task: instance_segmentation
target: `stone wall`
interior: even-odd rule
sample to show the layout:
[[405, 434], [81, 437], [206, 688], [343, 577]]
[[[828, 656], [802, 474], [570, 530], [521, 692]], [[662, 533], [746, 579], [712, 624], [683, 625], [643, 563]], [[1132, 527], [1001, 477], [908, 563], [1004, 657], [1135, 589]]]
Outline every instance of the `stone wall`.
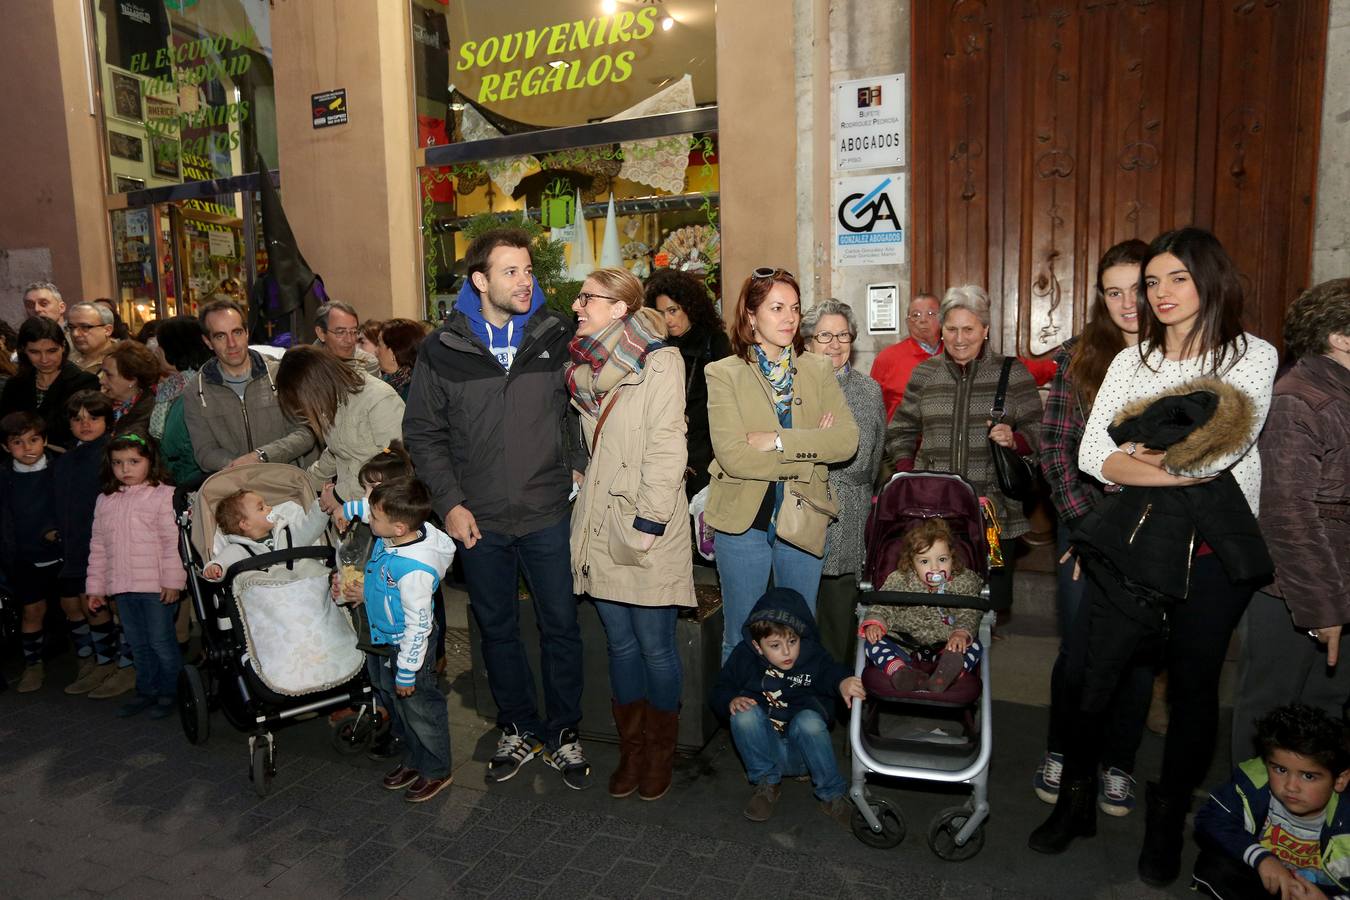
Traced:
[[1328, 36], [1314, 235], [1311, 285], [1334, 278], [1350, 277], [1350, 0], [1331, 0], [1330, 25]]

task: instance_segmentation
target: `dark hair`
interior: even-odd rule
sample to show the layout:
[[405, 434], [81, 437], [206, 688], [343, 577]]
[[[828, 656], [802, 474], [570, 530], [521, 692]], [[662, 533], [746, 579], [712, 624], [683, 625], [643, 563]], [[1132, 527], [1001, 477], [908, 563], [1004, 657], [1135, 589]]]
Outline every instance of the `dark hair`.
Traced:
[[752, 639], [756, 641], [761, 641], [772, 636], [787, 637], [799, 634], [796, 630], [783, 622], [767, 619], [756, 619], [748, 623], [747, 629]]
[[135, 336], [135, 340], [144, 344], [148, 344], [150, 340], [156, 339], [163, 324], [167, 320], [159, 319], [154, 319], [145, 322]]
[[427, 333], [425, 326], [421, 322], [404, 318], [395, 318], [382, 323], [378, 337], [393, 354], [396, 362], [401, 367], [411, 368], [416, 362], [420, 345]]
[[153, 485], [168, 484], [173, 483], [164, 467], [157, 443], [151, 436], [132, 433], [128, 433], [113, 438], [106, 446], [100, 472], [101, 492], [106, 495], [116, 494], [122, 486], [114, 475], [112, 467], [112, 457], [115, 452], [130, 449], [135, 450], [150, 462], [146, 483]]
[[167, 363], [180, 372], [199, 369], [212, 358], [212, 354], [202, 339], [202, 327], [197, 317], [184, 315], [158, 320], [161, 324], [156, 334], [157, 341]]
[[218, 501], [214, 511], [217, 528], [227, 534], [240, 534], [237, 527], [244, 517], [243, 502], [248, 495], [258, 493], [245, 487], [230, 494]]
[[[1079, 393], [1085, 407], [1090, 409], [1111, 361], [1126, 347], [1126, 342], [1111, 316], [1107, 306], [1103, 278], [1108, 269], [1122, 265], [1139, 266], [1142, 274], [1143, 261], [1150, 255], [1149, 246], [1141, 240], [1132, 238], [1110, 247], [1098, 263], [1094, 296], [1088, 312], [1088, 319], [1072, 352], [1066, 375]], [[1148, 305], [1144, 295], [1137, 295], [1137, 306]]]
[[19, 437], [31, 431], [35, 431], [39, 436], [46, 437], [47, 431], [47, 423], [45, 418], [33, 412], [25, 411], [15, 411], [0, 418], [0, 432], [6, 442], [11, 439]]
[[645, 306], [656, 308], [657, 297], [665, 295], [683, 310], [690, 322], [691, 330], [701, 331], [705, 334], [715, 333], [723, 328], [722, 320], [717, 312], [704, 281], [696, 276], [684, 271], [666, 268], [655, 271], [645, 284]]
[[86, 389], [74, 393], [67, 399], [64, 408], [67, 419], [72, 419], [78, 416], [82, 410], [88, 413], [91, 418], [103, 418], [110, 432], [115, 424], [114, 406], [107, 396], [96, 390]]
[[1303, 292], [1287, 310], [1284, 325], [1285, 350], [1290, 360], [1296, 360], [1301, 357], [1326, 354], [1331, 350], [1329, 339], [1332, 334], [1350, 336], [1350, 278], [1340, 278], [1323, 282]]
[[1276, 708], [1256, 722], [1255, 747], [1262, 760], [1268, 760], [1274, 750], [1283, 750], [1311, 759], [1335, 776], [1350, 768], [1350, 737], [1344, 722], [1320, 709], [1301, 704], [1292, 704]]
[[[751, 350], [756, 344], [749, 318], [761, 305], [775, 284], [785, 284], [791, 287], [800, 302], [800, 289], [794, 275], [778, 268], [771, 276], [760, 277], [753, 275], [747, 278], [741, 289], [735, 311], [735, 319], [729, 330], [734, 355], [743, 359], [749, 359]], [[796, 353], [804, 352], [804, 339], [799, 328], [793, 338], [793, 348]]]
[[1170, 253], [1183, 264], [1193, 280], [1200, 304], [1197, 321], [1179, 352], [1183, 358], [1213, 353], [1211, 372], [1218, 374], [1231, 353], [1231, 366], [1245, 353], [1246, 345], [1242, 323], [1243, 291], [1237, 267], [1214, 235], [1206, 230], [1194, 227], [1186, 227], [1161, 234], [1149, 245], [1149, 253], [1141, 268], [1139, 315], [1139, 352], [1146, 365], [1150, 348], [1161, 352], [1165, 350], [1166, 327], [1156, 316], [1148, 299], [1147, 266], [1155, 257]]
[[241, 305], [232, 299], [219, 296], [198, 309], [198, 318], [202, 333], [209, 337], [210, 332], [207, 320], [211, 314], [223, 311], [233, 311], [239, 315], [242, 324], [246, 329], [248, 322], [246, 313]]
[[366, 462], [358, 472], [358, 482], [376, 484], [401, 478], [414, 476], [415, 472], [412, 460], [401, 441], [395, 440]]
[[105, 358], [115, 362], [118, 374], [124, 378], [134, 380], [143, 393], [152, 390], [158, 382], [162, 374], [160, 362], [153, 353], [144, 345], [134, 341], [127, 340], [120, 342]]
[[931, 549], [937, 541], [946, 542], [952, 557], [951, 577], [955, 577], [965, 571], [960, 549], [948, 523], [942, 518], [934, 517], [925, 519], [905, 532], [902, 541], [902, 566], [912, 567], [914, 557]]
[[361, 333], [361, 337], [372, 343], [376, 342], [378, 339], [383, 327], [386, 323], [379, 320], [372, 319], [368, 319], [360, 324], [359, 329]]
[[17, 334], [12, 325], [7, 321], [0, 319], [0, 375], [11, 376], [17, 371], [17, 367], [10, 360], [11, 353], [15, 351], [17, 346]]
[[364, 388], [365, 381], [362, 374], [324, 348], [313, 345], [302, 345], [291, 349], [283, 355], [276, 373], [277, 398], [282, 411], [296, 420], [303, 421], [318, 438], [324, 439], [332, 427], [338, 408]]
[[18, 357], [20, 371], [30, 371], [34, 368], [24, 352], [27, 345], [44, 340], [52, 340], [63, 352], [63, 362], [69, 359], [69, 348], [60, 324], [53, 320], [40, 316], [33, 316], [22, 322], [17, 332], [15, 349]]
[[412, 529], [419, 529], [432, 516], [432, 506], [429, 491], [421, 481], [412, 477], [403, 477], [382, 482], [373, 488], [369, 501], [372, 508], [379, 507], [383, 515], [393, 522], [403, 524]]
[[477, 273], [487, 273], [489, 259], [493, 250], [502, 246], [531, 250], [531, 238], [527, 232], [519, 228], [498, 228], [486, 231], [473, 240], [466, 249], [464, 260], [466, 267], [466, 278], [472, 285], [472, 274]]

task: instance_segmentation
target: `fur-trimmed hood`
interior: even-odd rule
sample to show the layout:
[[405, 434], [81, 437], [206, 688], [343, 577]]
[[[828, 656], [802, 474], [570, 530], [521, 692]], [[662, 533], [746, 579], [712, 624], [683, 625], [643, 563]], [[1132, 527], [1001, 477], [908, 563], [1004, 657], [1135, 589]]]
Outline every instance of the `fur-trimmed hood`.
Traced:
[[1213, 463], [1224, 457], [1239, 453], [1250, 443], [1256, 424], [1256, 405], [1245, 392], [1213, 376], [1204, 376], [1167, 390], [1157, 395], [1127, 404], [1117, 414], [1109, 430], [1112, 437], [1118, 443], [1135, 440], [1152, 449], [1164, 450], [1164, 468], [1173, 474], [1184, 476], [1211, 474]]

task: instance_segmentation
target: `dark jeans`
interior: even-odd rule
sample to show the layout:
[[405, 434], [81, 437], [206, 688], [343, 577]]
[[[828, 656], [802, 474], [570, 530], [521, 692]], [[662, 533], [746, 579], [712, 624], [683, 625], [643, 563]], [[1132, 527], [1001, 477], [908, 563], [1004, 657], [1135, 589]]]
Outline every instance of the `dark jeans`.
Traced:
[[[1101, 764], [1103, 768], [1115, 767], [1132, 774], [1151, 700], [1154, 671], [1151, 665], [1142, 662], [1127, 668], [1104, 716], [1101, 744]], [[1057, 574], [1058, 602], [1061, 642], [1051, 675], [1051, 712], [1047, 748], [1051, 752], [1063, 753], [1065, 748], [1063, 704], [1069, 701], [1070, 688], [1067, 682], [1070, 658], [1076, 645], [1086, 641], [1088, 629], [1087, 604], [1083, 603], [1088, 579], [1084, 571], [1076, 581], [1073, 577], [1075, 560], [1071, 558], [1065, 563], [1059, 564]], [[1061, 527], [1057, 539], [1057, 559], [1062, 558], [1068, 547], [1068, 529]]]
[[[1201, 850], [1195, 866], [1194, 880], [1201, 894], [1225, 900], [1271, 900], [1275, 896], [1266, 891], [1260, 877], [1255, 869], [1238, 859], [1233, 858], [1219, 851], [1207, 848]], [[1325, 896], [1334, 896], [1338, 893], [1318, 884], [1318, 888]]]
[[859, 599], [859, 592], [855, 573], [847, 573], [839, 576], [822, 576], [817, 600], [816, 617], [822, 646], [839, 662], [851, 668], [856, 644], [858, 627], [855, 609]]
[[405, 735], [397, 713], [396, 696], [384, 683], [382, 672], [383, 665], [388, 658], [379, 654], [366, 652], [366, 672], [379, 707], [387, 713], [390, 719], [390, 734], [401, 741]]
[[160, 602], [160, 593], [121, 593], [110, 598], [116, 603], [124, 634], [131, 647], [136, 666], [136, 678], [135, 691], [138, 696], [152, 698], [174, 698], [177, 692], [177, 678], [182, 666], [181, 652], [176, 638], [175, 621], [178, 610], [178, 603], [166, 605]]
[[1162, 661], [1168, 673], [1171, 711], [1160, 780], [1163, 793], [1170, 797], [1188, 797], [1203, 779], [1212, 757], [1217, 730], [1219, 677], [1231, 636], [1248, 603], [1252, 589], [1234, 584], [1227, 577], [1219, 560], [1212, 554], [1194, 559], [1188, 599], [1174, 605], [1159, 628], [1144, 624], [1140, 615], [1128, 615], [1109, 599], [1095, 580], [1090, 579], [1085, 602], [1089, 604], [1086, 641], [1076, 642], [1067, 664], [1071, 701], [1062, 705], [1061, 714], [1068, 716], [1061, 726], [1066, 741], [1065, 778], [1093, 777], [1100, 759], [1105, 714], [1123, 676], [1140, 662]]
[[[394, 697], [394, 710], [404, 744], [403, 765], [416, 771], [423, 777], [432, 780], [447, 778], [450, 772], [451, 756], [446, 699], [437, 684], [434, 654], [426, 654], [415, 676], [415, 692], [409, 697], [398, 697], [395, 691], [396, 657], [370, 656], [377, 661], [380, 690]], [[439, 631], [433, 627], [433, 639], [440, 639]]]
[[1334, 719], [1340, 720], [1350, 695], [1350, 632], [1340, 641], [1340, 658], [1336, 667], [1328, 668], [1326, 649], [1304, 629], [1295, 627], [1283, 599], [1258, 591], [1254, 596], [1240, 625], [1241, 645], [1238, 686], [1233, 719], [1232, 752], [1234, 765], [1254, 755], [1253, 742], [1256, 721], [1278, 706], [1295, 703], [1306, 704], [1323, 710]]
[[[473, 549], [457, 543], [472, 610], [481, 634], [482, 651], [489, 683], [498, 712], [498, 727], [514, 726], [518, 731], [542, 737], [549, 746], [556, 745], [561, 730], [576, 727], [580, 720], [583, 679], [582, 643], [570, 567], [570, 521], [566, 516], [556, 524], [518, 537], [485, 530]], [[533, 601], [539, 629], [546, 722], [540, 719], [535, 685], [520, 632], [518, 582], [522, 572]]]
[[681, 661], [676, 642], [677, 606], [646, 607], [595, 599], [595, 606], [606, 633], [612, 696], [617, 704], [625, 705], [645, 698], [654, 709], [668, 712], [680, 710], [683, 686]]

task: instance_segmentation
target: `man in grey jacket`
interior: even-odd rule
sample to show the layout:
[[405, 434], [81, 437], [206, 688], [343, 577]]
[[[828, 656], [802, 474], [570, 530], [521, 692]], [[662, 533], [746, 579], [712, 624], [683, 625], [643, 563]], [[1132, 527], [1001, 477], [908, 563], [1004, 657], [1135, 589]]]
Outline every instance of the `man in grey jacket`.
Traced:
[[249, 349], [245, 315], [241, 307], [231, 299], [219, 299], [204, 306], [199, 314], [205, 342], [215, 354], [187, 384], [183, 393], [185, 419], [198, 465], [206, 474], [240, 464], [259, 462], [294, 463], [304, 468], [316, 457], [315, 437], [306, 426], [285, 416], [277, 402], [275, 380], [277, 362]]
[[[482, 637], [482, 651], [502, 733], [488, 768], [488, 780], [505, 781], [540, 753], [573, 790], [588, 787], [590, 770], [577, 735], [583, 679], [582, 647], [570, 569], [570, 494], [576, 473], [586, 469], [575, 415], [571, 415], [562, 373], [574, 327], [571, 321], [548, 309], [532, 273], [528, 234], [514, 229], [496, 229], [474, 239], [465, 256], [469, 276], [451, 317], [421, 345], [409, 393], [403, 426], [405, 442], [418, 472], [459, 548], [472, 609]], [[546, 716], [539, 715], [533, 678], [520, 633], [518, 585], [523, 571], [539, 625]]]

